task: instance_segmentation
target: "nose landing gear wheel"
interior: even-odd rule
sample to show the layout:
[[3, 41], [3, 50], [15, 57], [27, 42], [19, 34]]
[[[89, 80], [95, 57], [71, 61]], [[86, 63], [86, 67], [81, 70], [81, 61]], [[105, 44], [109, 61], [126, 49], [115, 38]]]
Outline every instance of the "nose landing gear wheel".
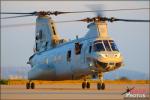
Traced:
[[105, 83], [99, 83], [101, 82], [97, 83], [97, 89], [100, 90], [105, 90]]
[[99, 76], [99, 82], [97, 84], [97, 89], [100, 90], [105, 90], [105, 84], [103, 80], [103, 73], [101, 71], [98, 76]]
[[97, 83], [97, 89], [100, 90], [105, 90], [105, 83]]

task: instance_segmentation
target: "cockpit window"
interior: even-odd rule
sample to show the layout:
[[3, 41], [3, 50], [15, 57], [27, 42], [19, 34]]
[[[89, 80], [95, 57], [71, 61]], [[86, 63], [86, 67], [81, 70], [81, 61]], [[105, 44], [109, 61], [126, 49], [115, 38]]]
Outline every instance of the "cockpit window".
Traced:
[[119, 51], [114, 41], [113, 40], [109, 40], [111, 47], [113, 51]]
[[114, 41], [112, 40], [98, 40], [94, 42], [93, 49], [95, 51], [119, 51]]
[[103, 41], [106, 49], [106, 51], [111, 51], [110, 44], [109, 46], [108, 40], [105, 40]]
[[94, 51], [105, 51], [104, 47], [102, 43], [103, 42], [95, 42], [93, 48]]

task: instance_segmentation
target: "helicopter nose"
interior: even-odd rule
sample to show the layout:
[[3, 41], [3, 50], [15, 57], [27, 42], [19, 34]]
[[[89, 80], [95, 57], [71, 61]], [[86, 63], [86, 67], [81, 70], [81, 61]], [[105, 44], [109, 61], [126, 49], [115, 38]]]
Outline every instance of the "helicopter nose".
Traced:
[[98, 60], [102, 62], [108, 62], [106, 63], [113, 62], [120, 62], [124, 59], [123, 58], [120, 53], [101, 53], [100, 55], [99, 53]]
[[122, 66], [123, 64], [123, 62], [122, 61], [118, 62], [113, 61], [115, 62], [104, 62], [97, 60], [95, 63], [96, 67], [101, 71], [104, 71], [105, 72], [114, 70]]
[[95, 64], [97, 68], [103, 71], [109, 71], [114, 70], [122, 66], [123, 64], [123, 60], [122, 56], [119, 55], [119, 56], [115, 54], [113, 55], [106, 55], [108, 54], [104, 55], [100, 57], [96, 60]]

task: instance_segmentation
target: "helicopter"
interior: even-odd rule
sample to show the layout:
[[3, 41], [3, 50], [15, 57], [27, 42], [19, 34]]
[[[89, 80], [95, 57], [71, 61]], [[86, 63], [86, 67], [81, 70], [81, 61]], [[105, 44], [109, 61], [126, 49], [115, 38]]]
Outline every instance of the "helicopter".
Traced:
[[[57, 16], [62, 14], [79, 13], [95, 12], [100, 11], [98, 12], [107, 11], [112, 11], [135, 10], [139, 10], [137, 9], [117, 9], [113, 10], [108, 10], [86, 11], [65, 12], [57, 11], [41, 11], [37, 12], [37, 11], [29, 13], [11, 12], [1, 12], [1, 14], [21, 14], [23, 15], [10, 17], [0, 18], [3, 19], [16, 18], [20, 17], [37, 16], [36, 21], [35, 44], [34, 48], [33, 49], [34, 53], [33, 55], [29, 57], [29, 61], [26, 63], [31, 65], [31, 69], [28, 73], [28, 76], [29, 82], [26, 83], [26, 89], [34, 89], [35, 87], [35, 83], [31, 81], [36, 80], [58, 81], [65, 80], [77, 80], [83, 78], [82, 87], [82, 89], [86, 89], [85, 88], [89, 89], [90, 87], [90, 83], [91, 82], [87, 81], [86, 76], [90, 75], [94, 76], [98, 76], [98, 80], [97, 87], [98, 90], [105, 90], [106, 87], [103, 78], [103, 73], [112, 71], [116, 70], [124, 65], [123, 57], [118, 48], [115, 42], [108, 33], [107, 22], [123, 21], [124, 22], [150, 22], [150, 20], [144, 20], [124, 19], [120, 19], [113, 17], [107, 18], [109, 17], [104, 17], [100, 15], [97, 16], [92, 18], [87, 18], [78, 20], [66, 21], [61, 21], [64, 22], [74, 22], [79, 21], [88, 23], [87, 27], [89, 31], [87, 33], [84, 37], [80, 38], [76, 37], [76, 39], [70, 41], [65, 39], [62, 39], [57, 32], [56, 28], [55, 23], [51, 16], [53, 15]], [[148, 8], [139, 8], [142, 9], [150, 9]]]

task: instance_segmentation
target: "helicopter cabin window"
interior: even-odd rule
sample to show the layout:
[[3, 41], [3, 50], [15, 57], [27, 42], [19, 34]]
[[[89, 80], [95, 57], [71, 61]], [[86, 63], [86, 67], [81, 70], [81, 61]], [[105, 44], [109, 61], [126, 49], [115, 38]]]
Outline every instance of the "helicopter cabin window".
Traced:
[[113, 40], [109, 40], [109, 42], [113, 51], [119, 51], [114, 41]]
[[39, 38], [37, 34], [35, 38], [37, 41]]
[[38, 33], [38, 35], [36, 35], [35, 39], [37, 40], [42, 39], [42, 35], [43, 33], [41, 29]]
[[56, 35], [56, 33], [54, 27], [52, 25], [53, 34]]
[[42, 38], [43, 31], [41, 29], [39, 32], [39, 39], [43, 39]]
[[36, 48], [35, 46], [36, 51], [39, 51], [37, 43], [36, 44]]
[[83, 45], [79, 43], [75, 43], [75, 54], [78, 55], [81, 53], [82, 46]]
[[91, 53], [92, 47], [93, 46], [89, 46], [89, 53]]
[[70, 62], [71, 60], [71, 51], [70, 49], [67, 53], [67, 62]]
[[105, 51], [105, 49], [101, 40], [97, 40], [99, 41], [95, 41], [93, 46], [93, 50], [97, 52], [100, 51]]
[[48, 43], [47, 41], [45, 44], [45, 49], [47, 49]]
[[104, 46], [105, 44], [106, 51], [111, 51], [111, 48], [108, 42], [108, 40], [103, 40]]

